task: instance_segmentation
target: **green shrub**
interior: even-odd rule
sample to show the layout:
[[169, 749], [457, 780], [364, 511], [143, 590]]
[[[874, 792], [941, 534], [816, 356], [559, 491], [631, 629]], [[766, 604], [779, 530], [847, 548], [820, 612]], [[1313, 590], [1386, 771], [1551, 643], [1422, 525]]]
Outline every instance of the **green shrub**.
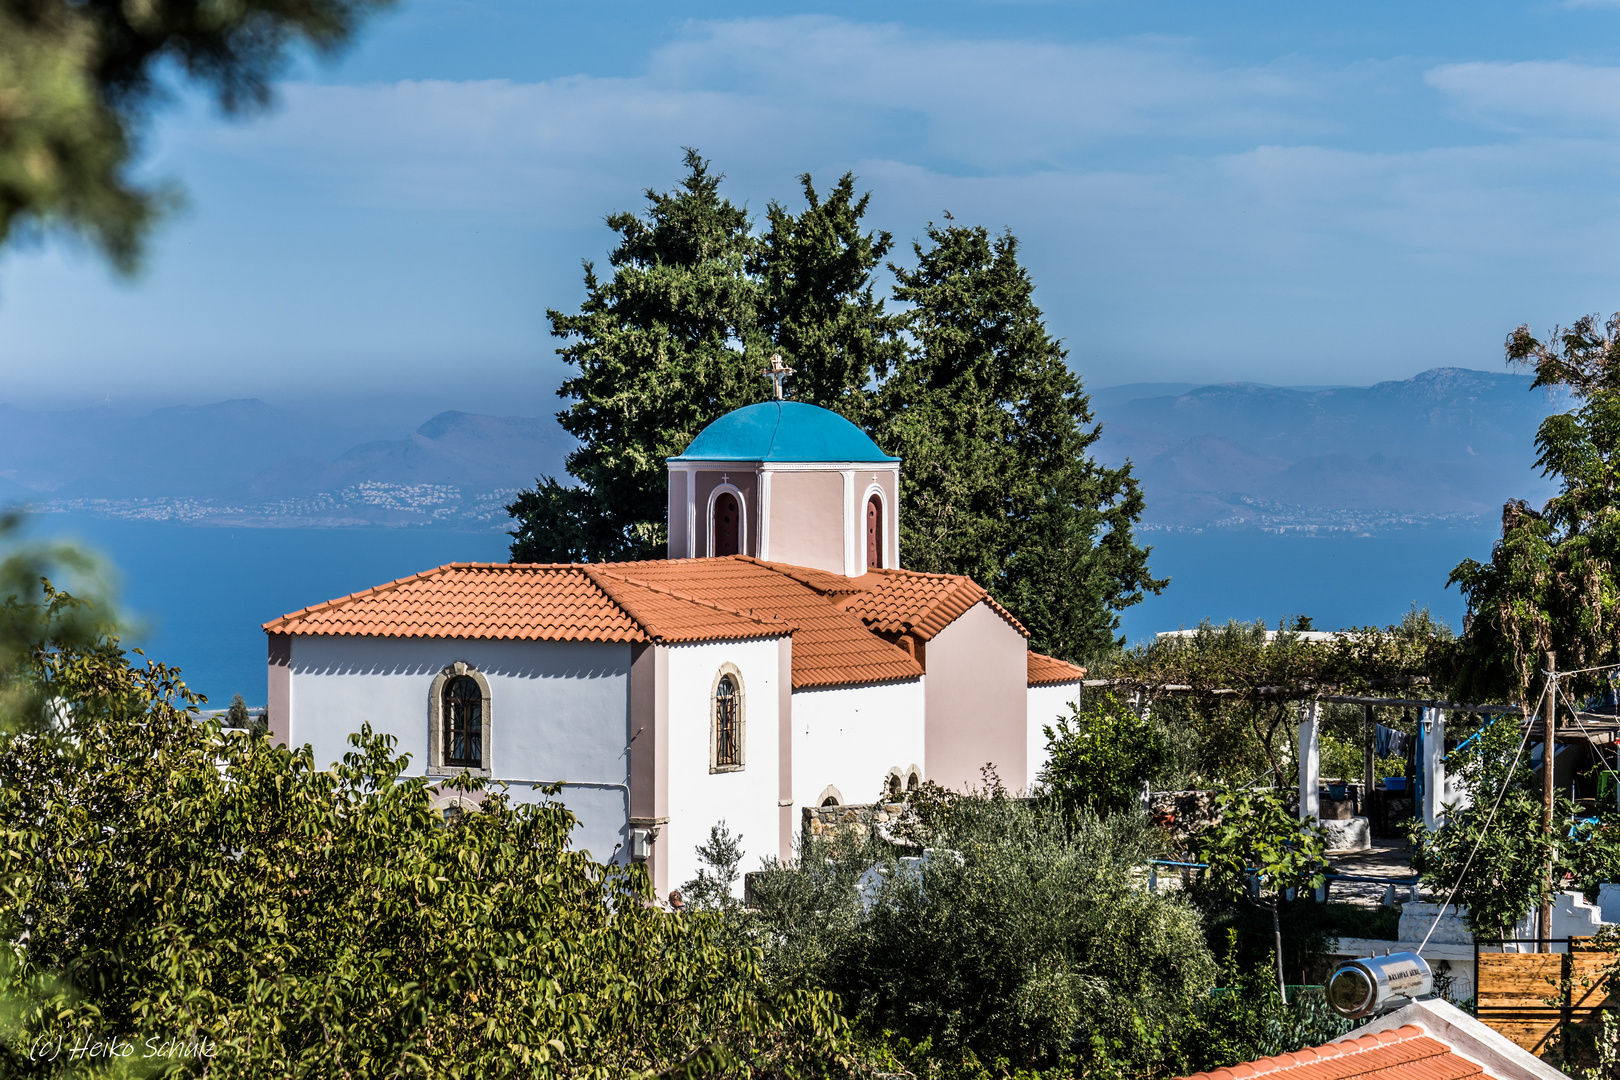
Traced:
[[[841, 838], [808, 846], [797, 869], [772, 873], [755, 891], [768, 963], [784, 981], [836, 991], [866, 1033], [907, 1054], [966, 1076], [981, 1066], [1000, 1070], [1047, 1068], [1067, 1062], [1123, 1062], [1136, 1071], [1161, 1067], [1213, 983], [1216, 970], [1196, 912], [1181, 899], [1147, 892], [1131, 873], [1156, 851], [1158, 835], [1139, 814], [1116, 813], [1103, 820], [1083, 809], [1070, 818], [991, 794], [937, 800], [911, 835], [930, 857], [913, 871], [899, 861], [907, 852], [876, 839]], [[884, 867], [888, 880], [865, 911], [853, 885], [873, 865]]]
[[[88, 652], [48, 641], [0, 671], [0, 702], [15, 702], [0, 731], [0, 926], [7, 965], [0, 973], [0, 1075], [67, 1076], [95, 1062], [34, 1058], [35, 1039], [120, 1037], [142, 1059], [148, 1038], [202, 1041], [213, 1046], [209, 1076], [612, 1077], [647, 1073], [758, 1076], [792, 1066], [835, 1067], [845, 1025], [822, 990], [766, 986], [755, 951], [730, 947], [718, 913], [670, 915], [653, 905], [642, 869], [602, 866], [567, 848], [575, 818], [561, 805], [512, 805], [500, 791], [484, 791], [481, 809], [446, 823], [425, 780], [407, 778], [389, 740], [363, 732], [336, 768], [320, 770], [307, 747], [292, 751], [198, 718], [195, 697], [161, 664], [132, 670], [111, 640]], [[197, 1062], [162, 1061], [185, 1073]]]

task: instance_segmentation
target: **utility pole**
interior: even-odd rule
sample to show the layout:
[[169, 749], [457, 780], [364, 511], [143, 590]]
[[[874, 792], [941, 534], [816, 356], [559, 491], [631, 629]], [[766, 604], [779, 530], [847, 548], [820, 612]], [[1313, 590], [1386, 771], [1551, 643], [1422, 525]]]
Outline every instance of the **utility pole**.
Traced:
[[[1543, 738], [1543, 829], [1545, 842], [1551, 846], [1553, 833], [1555, 730], [1555, 712], [1557, 693], [1555, 652], [1549, 650], [1546, 654], [1547, 686]], [[1546, 868], [1546, 882], [1547, 892], [1540, 909], [1540, 922], [1537, 935], [1541, 940], [1536, 951], [1551, 952], [1550, 927], [1552, 914], [1553, 862], [1550, 850]]]

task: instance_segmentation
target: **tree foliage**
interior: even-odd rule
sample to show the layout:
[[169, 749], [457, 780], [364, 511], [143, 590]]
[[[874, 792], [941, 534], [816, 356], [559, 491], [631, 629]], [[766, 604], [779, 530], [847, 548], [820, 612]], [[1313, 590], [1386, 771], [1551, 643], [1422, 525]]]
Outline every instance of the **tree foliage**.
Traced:
[[1043, 729], [1048, 741], [1048, 759], [1039, 779], [1043, 794], [1071, 813], [1083, 808], [1100, 815], [1131, 808], [1139, 802], [1143, 788], [1162, 768], [1166, 740], [1164, 733], [1151, 717], [1143, 717], [1110, 694], [1101, 694], [1083, 708], [1072, 704], [1070, 715]]
[[65, 228], [92, 240], [121, 271], [133, 270], [151, 225], [176, 198], [170, 185], [140, 181], [133, 174], [146, 118], [164, 95], [156, 68], [164, 61], [210, 89], [225, 113], [239, 116], [269, 103], [272, 83], [294, 41], [331, 54], [350, 41], [364, 18], [390, 0], [238, 0], [230, 5], [193, 0], [146, 0], [140, 4], [107, 0], [0, 0], [0, 245], [21, 225]]
[[[574, 817], [560, 804], [517, 805], [470, 777], [457, 782], [481, 807], [446, 824], [424, 779], [407, 777], [390, 740], [361, 731], [341, 764], [321, 770], [307, 747], [294, 751], [205, 720], [174, 670], [153, 662], [134, 667], [110, 637], [88, 648], [58, 638], [38, 640], [6, 673], [7, 686], [33, 684], [25, 699], [48, 705], [0, 734], [0, 933], [13, 949], [0, 992], [11, 1004], [0, 1030], [0, 1070], [11, 1076], [66, 1075], [86, 1065], [66, 1051], [87, 1039], [117, 1036], [131, 1051], [127, 1066], [189, 1069], [199, 1062], [144, 1057], [171, 1038], [211, 1046], [208, 1073], [229, 1076], [504, 1076], [775, 1075], [798, 1066], [837, 1069], [843, 1024], [826, 992], [795, 988], [766, 992], [756, 952], [722, 943], [718, 915], [668, 915], [653, 905], [642, 869], [599, 865], [568, 848]], [[51, 626], [72, 615], [73, 600], [51, 592], [33, 615]], [[38, 1037], [63, 1040], [55, 1057], [41, 1059]]]
[[[1508, 364], [1533, 368], [1533, 387], [1569, 395], [1576, 407], [1543, 420], [1536, 437], [1537, 465], [1559, 484], [1559, 492], [1538, 511], [1515, 499], [1504, 506], [1501, 535], [1487, 564], [1465, 559], [1450, 575], [1467, 600], [1469, 617], [1460, 655], [1459, 693], [1480, 698], [1502, 695], [1529, 701], [1548, 650], [1556, 651], [1560, 669], [1571, 670], [1620, 662], [1620, 581], [1615, 570], [1620, 554], [1620, 508], [1616, 502], [1616, 480], [1620, 473], [1620, 313], [1603, 323], [1591, 314], [1567, 328], [1556, 326], [1545, 342], [1534, 337], [1527, 326], [1518, 327], [1506, 340]], [[1592, 689], [1596, 679], [1589, 674], [1575, 681], [1574, 690]]]
[[[1116, 814], [1103, 821], [1085, 810], [1067, 820], [991, 791], [972, 795], [937, 793], [911, 847], [894, 847], [874, 834], [864, 841], [848, 835], [812, 842], [795, 868], [766, 875], [756, 887], [760, 938], [773, 942], [766, 960], [783, 983], [822, 986], [838, 992], [868, 1039], [883, 1039], [918, 1074], [1010, 1075], [1015, 1069], [1123, 1063], [1133, 1072], [1173, 1067], [1176, 1047], [1213, 982], [1215, 971], [1196, 912], [1177, 897], [1151, 894], [1132, 883], [1131, 870], [1158, 851], [1159, 838], [1140, 815]], [[864, 906], [853, 884], [876, 865], [885, 879], [869, 906]], [[923, 852], [927, 860], [902, 862]]]
[[566, 462], [574, 487], [549, 476], [514, 500], [513, 560], [544, 562], [663, 557], [667, 550], [667, 458], [682, 452], [703, 427], [730, 410], [766, 399], [770, 391], [760, 374], [773, 351], [792, 367], [791, 397], [839, 412], [903, 459], [900, 528], [903, 564], [914, 569], [971, 575], [1030, 627], [1035, 648], [1073, 659], [1113, 647], [1118, 610], [1161, 588], [1131, 532], [1144, 504], [1131, 470], [1102, 467], [1089, 456], [1100, 430], [1061, 346], [1047, 334], [1014, 238], [954, 225], [930, 229], [915, 271], [890, 265], [903, 315], [888, 312], [875, 280], [893, 244], [888, 233], [864, 229], [868, 201], [847, 173], [823, 194], [803, 175], [803, 210], [770, 204], [763, 233], [756, 235], [746, 211], [725, 198], [706, 160], [688, 150], [685, 179], [671, 192], [648, 191], [645, 214], [613, 214], [607, 221], [619, 236], [607, 278], [586, 263], [586, 299], [578, 313], [549, 312], [570, 375], [558, 392], [571, 403], [558, 420], [580, 443]]
[[1225, 789], [1214, 799], [1215, 822], [1193, 837], [1194, 856], [1208, 868], [1200, 872], [1203, 883], [1231, 903], [1242, 899], [1269, 912], [1273, 926], [1279, 989], [1286, 980], [1279, 914], [1290, 892], [1315, 889], [1323, 883], [1327, 869], [1325, 832], [1315, 821], [1301, 822], [1289, 812], [1278, 789]]
[[1066, 364], [1067, 352], [1046, 331], [1028, 272], [1019, 261], [1017, 238], [949, 222], [928, 228], [928, 244], [915, 243], [916, 268], [892, 267], [898, 282], [894, 297], [907, 305], [906, 328], [913, 344], [880, 392], [880, 415], [873, 428], [880, 446], [903, 459], [900, 532], [902, 563], [913, 570], [966, 574], [985, 586], [1030, 628], [1033, 647], [1075, 660], [1114, 649], [1119, 610], [1165, 587], [1148, 573], [1147, 550], [1137, 545], [1131, 531], [1145, 504], [1129, 465], [1116, 469], [1098, 464], [1088, 453], [1101, 433], [1080, 382]]

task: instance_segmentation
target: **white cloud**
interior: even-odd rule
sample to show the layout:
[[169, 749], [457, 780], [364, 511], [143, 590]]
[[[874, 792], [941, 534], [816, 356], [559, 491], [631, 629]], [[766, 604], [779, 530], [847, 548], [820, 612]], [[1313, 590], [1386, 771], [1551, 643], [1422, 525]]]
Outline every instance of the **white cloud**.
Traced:
[[1594, 130], [1609, 134], [1620, 128], [1620, 68], [1591, 66], [1562, 61], [1526, 61], [1509, 63], [1479, 62], [1445, 65], [1426, 72], [1425, 81], [1451, 98], [1464, 112], [1483, 121], [1508, 127], [1535, 129], [1552, 125], [1560, 129]]
[[[558, 78], [539, 83], [412, 81], [383, 85], [286, 85], [278, 112], [241, 128], [188, 117], [166, 127], [167, 165], [193, 183], [201, 213], [260, 225], [251, 237], [216, 231], [209, 262], [166, 255], [162, 273], [187, 282], [170, 307], [144, 306], [153, 322], [184, 328], [183, 339], [161, 344], [210, 357], [254, 347], [313, 355], [417, 356], [542, 354], [544, 306], [568, 306], [578, 287], [577, 259], [604, 254], [603, 213], [639, 208], [642, 188], [674, 182], [681, 145], [697, 146], [730, 175], [732, 198], [796, 198], [793, 176], [808, 168], [823, 184], [850, 168], [874, 194], [872, 221], [906, 242], [944, 211], [1022, 236], [1043, 306], [1095, 382], [1132, 381], [1134, 357], [1229, 372], [1280, 383], [1396, 377], [1436, 363], [1495, 364], [1504, 328], [1616, 304], [1620, 281], [1609, 254], [1620, 241], [1620, 141], [1614, 138], [1616, 71], [1561, 63], [1446, 65], [1422, 75], [1450, 104], [1494, 126], [1480, 145], [1439, 146], [1428, 127], [1435, 101], [1409, 62], [1367, 62], [1332, 71], [1295, 62], [1220, 66], [1188, 42], [1145, 38], [1101, 43], [968, 40], [820, 17], [692, 24], [630, 76]], [[29, 324], [41, 347], [94, 352], [102, 332], [61, 317]], [[1319, 374], [1289, 375], [1304, 352]], [[83, 291], [61, 285], [64, 306]], [[243, 276], [261, 263], [266, 284]]]
[[859, 25], [823, 17], [697, 24], [651, 57], [643, 75], [622, 78], [570, 77], [538, 83], [426, 81], [364, 86], [288, 85], [280, 111], [248, 128], [224, 128], [210, 123], [178, 136], [186, 141], [340, 181], [354, 198], [383, 205], [501, 209], [535, 208], [551, 224], [599, 216], [604, 192], [625, 194], [625, 177], [666, 176], [679, 145], [696, 145], [727, 167], [739, 161], [796, 172], [815, 162], [893, 156], [949, 173], [1012, 174], [1077, 166], [1104, 144], [1169, 138], [1206, 147], [1221, 139], [1297, 133], [1313, 125], [1287, 109], [1313, 92], [1298, 77], [1265, 68], [1221, 70], [1175, 42], [1080, 45], [936, 38], [882, 25]]

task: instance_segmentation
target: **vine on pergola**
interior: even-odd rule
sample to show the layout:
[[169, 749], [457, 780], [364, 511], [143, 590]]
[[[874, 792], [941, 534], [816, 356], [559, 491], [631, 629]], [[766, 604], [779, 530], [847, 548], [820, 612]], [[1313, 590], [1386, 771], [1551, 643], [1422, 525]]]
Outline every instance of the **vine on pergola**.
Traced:
[[1278, 731], [1294, 716], [1294, 705], [1326, 695], [1387, 695], [1394, 691], [1407, 698], [1415, 691], [1426, 697], [1442, 695], [1449, 686], [1455, 640], [1450, 628], [1433, 620], [1426, 612], [1414, 612], [1399, 624], [1387, 627], [1363, 627], [1339, 633], [1327, 640], [1304, 634], [1303, 628], [1283, 629], [1271, 635], [1264, 623], [1203, 624], [1190, 634], [1164, 637], [1128, 651], [1096, 675], [1111, 680], [1117, 689], [1138, 693], [1146, 703], [1168, 694], [1207, 715], [1218, 709], [1242, 708], [1249, 727], [1279, 783], [1285, 782], [1284, 764], [1273, 749]]

